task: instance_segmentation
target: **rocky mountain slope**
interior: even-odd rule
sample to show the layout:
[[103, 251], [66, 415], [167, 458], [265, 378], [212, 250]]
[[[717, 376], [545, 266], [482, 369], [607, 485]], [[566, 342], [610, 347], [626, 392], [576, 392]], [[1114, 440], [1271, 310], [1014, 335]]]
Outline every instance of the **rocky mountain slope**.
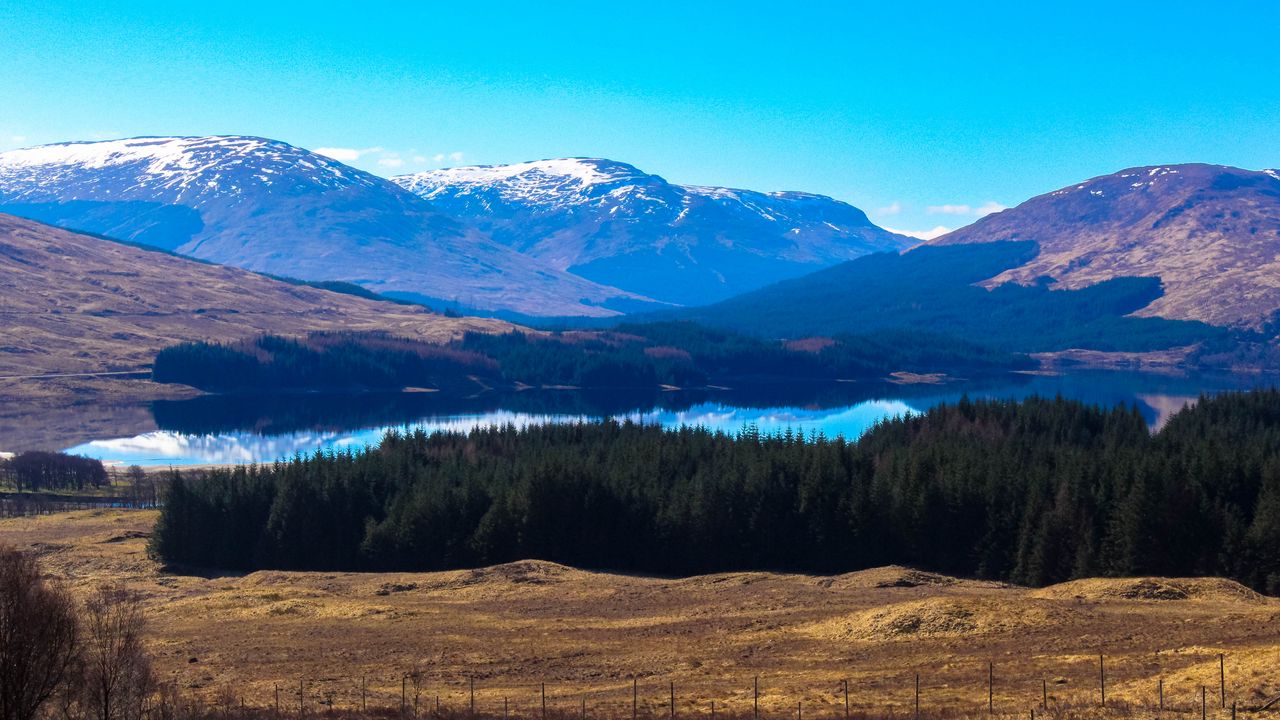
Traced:
[[229, 340], [265, 333], [297, 334], [317, 330], [384, 330], [403, 335], [444, 341], [469, 330], [505, 330], [512, 326], [497, 320], [445, 317], [417, 307], [357, 297], [276, 280], [239, 269], [200, 262], [72, 232], [12, 216], [0, 216], [0, 396], [17, 397], [30, 376], [66, 373], [98, 373], [146, 369], [158, 350], [184, 340]]
[[498, 166], [460, 167], [392, 178], [401, 186], [430, 201], [434, 207], [474, 225], [499, 242], [589, 280], [676, 304], [703, 304], [873, 252], [902, 250], [915, 242], [873, 225], [860, 209], [825, 196], [795, 192], [764, 192], [674, 184], [624, 163], [604, 159], [568, 158]]
[[1009, 281], [1031, 285], [1049, 277], [1055, 289], [1078, 289], [1123, 276], [1158, 277], [1165, 292], [1137, 311], [1135, 315], [1199, 321], [1217, 325], [1260, 329], [1280, 307], [1280, 173], [1274, 170], [1252, 171], [1218, 165], [1186, 164], [1133, 168], [1095, 178], [1028, 200], [1016, 207], [987, 217], [931, 242], [938, 246], [1011, 240], [1032, 241], [1039, 245], [1038, 255], [985, 281], [989, 288]]
[[442, 299], [480, 308], [513, 310], [535, 314], [609, 315], [611, 303], [633, 303], [640, 299], [568, 274], [488, 239], [485, 234], [455, 220], [391, 182], [283, 142], [250, 136], [138, 138], [103, 142], [58, 144], [0, 153], [0, 211], [54, 224], [154, 246], [215, 263], [310, 280], [342, 280], [383, 293], [399, 293], [419, 299]]

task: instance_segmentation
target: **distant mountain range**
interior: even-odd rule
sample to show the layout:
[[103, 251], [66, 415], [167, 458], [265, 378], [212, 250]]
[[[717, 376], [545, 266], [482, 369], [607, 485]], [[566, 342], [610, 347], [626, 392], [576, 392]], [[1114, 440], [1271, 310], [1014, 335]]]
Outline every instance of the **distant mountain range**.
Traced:
[[[1133, 168], [1052, 191], [900, 254], [912, 241], [877, 227], [857, 208], [823, 196], [676, 185], [620, 162], [580, 158], [443, 170], [386, 180], [276, 140], [234, 137], [154, 138], [54, 145], [0, 153], [0, 210], [225, 265], [315, 281], [343, 281], [392, 297], [522, 315], [681, 318], [769, 337], [795, 338], [905, 329], [956, 336], [1013, 351], [1101, 350], [1144, 351], [1219, 343], [1227, 334], [1271, 347], [1280, 305], [1280, 173], [1197, 164]], [[79, 307], [80, 281], [59, 280], [53, 261], [45, 266], [45, 291]], [[105, 278], [127, 270], [108, 266]]]
[[392, 181], [431, 202], [433, 207], [482, 230], [494, 240], [560, 269], [593, 281], [680, 306], [704, 304], [874, 252], [901, 251], [916, 242], [873, 225], [861, 210], [829, 197], [801, 192], [761, 192], [714, 187], [677, 185], [624, 163], [596, 158], [570, 158], [497, 166], [461, 167], [395, 177]]
[[484, 234], [437, 211], [430, 204], [389, 181], [286, 143], [249, 136], [184, 138], [143, 138], [104, 142], [60, 144], [0, 153], [0, 211], [152, 246], [215, 263], [310, 280], [345, 280], [381, 293], [396, 293], [427, 301], [454, 300], [474, 307], [511, 309], [533, 314], [609, 315], [611, 302], [625, 308], [644, 299], [567, 274], [488, 239]]
[[0, 153], [0, 211], [155, 247], [215, 263], [304, 279], [349, 281], [381, 294], [433, 304], [447, 303], [483, 311], [508, 311], [521, 314], [604, 316], [666, 305], [710, 301], [873, 251], [906, 247], [907, 240], [872, 226], [861, 211], [823, 196], [681, 187], [612, 161], [564, 160], [496, 168], [464, 168], [392, 182], [283, 142], [255, 137], [164, 137], [50, 145]]

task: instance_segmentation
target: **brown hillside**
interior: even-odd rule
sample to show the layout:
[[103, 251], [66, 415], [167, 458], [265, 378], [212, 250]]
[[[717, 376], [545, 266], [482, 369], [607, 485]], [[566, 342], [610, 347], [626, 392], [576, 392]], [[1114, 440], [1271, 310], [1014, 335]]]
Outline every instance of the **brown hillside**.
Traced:
[[0, 215], [0, 393], [7, 396], [37, 393], [23, 377], [62, 373], [94, 373], [146, 369], [158, 350], [180, 341], [234, 339], [265, 333], [297, 334], [325, 330], [384, 330], [413, 337], [444, 341], [468, 330], [493, 331], [512, 327], [504, 322], [473, 318], [448, 318], [420, 308], [367, 299], [279, 281], [242, 270], [203, 263], [72, 232], [7, 215]]
[[1136, 314], [1203, 321], [1213, 324], [1258, 327], [1280, 308], [1280, 176], [1273, 170], [1258, 172], [1217, 165], [1187, 164], [1134, 168], [1092, 179], [1034, 198], [931, 241], [934, 245], [1018, 240], [1036, 241], [1041, 254], [1030, 262], [991, 279], [990, 285], [1011, 281], [1028, 284], [1045, 275], [1057, 281], [1059, 287], [1076, 289], [1121, 276], [1160, 277], [1166, 294]]

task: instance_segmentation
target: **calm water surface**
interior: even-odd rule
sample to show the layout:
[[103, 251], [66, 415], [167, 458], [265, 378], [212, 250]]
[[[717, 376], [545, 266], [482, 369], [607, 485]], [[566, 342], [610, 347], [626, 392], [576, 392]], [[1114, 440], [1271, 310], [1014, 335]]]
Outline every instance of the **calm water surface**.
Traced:
[[1052, 376], [1013, 375], [992, 380], [932, 386], [904, 386], [876, 383], [829, 383], [770, 385], [712, 391], [680, 392], [619, 391], [603, 392], [530, 391], [459, 399], [419, 393], [374, 395], [310, 394], [269, 397], [208, 396], [193, 400], [156, 402], [149, 406], [158, 430], [127, 437], [103, 437], [65, 449], [69, 452], [98, 458], [111, 463], [174, 466], [215, 463], [262, 463], [320, 451], [361, 448], [374, 444], [389, 430], [464, 431], [477, 427], [571, 422], [608, 418], [661, 425], [665, 427], [697, 426], [734, 433], [752, 425], [765, 433], [792, 431], [855, 439], [880, 420], [968, 397], [1015, 399], [1031, 396], [1061, 396], [1103, 406], [1135, 406], [1154, 430], [1172, 414], [1202, 394], [1272, 385], [1271, 378], [1227, 376], [1171, 376], [1115, 372], [1084, 372]]

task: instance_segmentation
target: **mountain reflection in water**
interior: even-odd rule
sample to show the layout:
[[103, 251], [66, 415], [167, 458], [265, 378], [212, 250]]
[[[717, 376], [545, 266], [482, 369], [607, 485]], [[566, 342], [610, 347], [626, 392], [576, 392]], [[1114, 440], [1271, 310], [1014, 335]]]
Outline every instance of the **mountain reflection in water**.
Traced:
[[1058, 375], [1011, 375], [989, 380], [932, 385], [898, 385], [882, 383], [819, 383], [763, 384], [730, 389], [663, 392], [652, 390], [570, 391], [533, 390], [516, 393], [489, 393], [469, 398], [445, 397], [435, 393], [336, 394], [315, 393], [266, 396], [206, 396], [186, 401], [157, 401], [151, 407], [158, 430], [130, 437], [96, 439], [66, 450], [117, 464], [178, 465], [270, 462], [320, 451], [353, 450], [376, 444], [388, 430], [466, 431], [479, 427], [575, 422], [605, 418], [663, 425], [667, 427], [696, 426], [733, 433], [752, 426], [765, 433], [797, 432], [855, 439], [878, 421], [969, 397], [1017, 400], [1031, 395], [1064, 397], [1104, 406], [1135, 406], [1153, 429], [1158, 429], [1173, 413], [1202, 394], [1268, 384], [1254, 376], [1173, 376], [1116, 372], [1083, 372]]

